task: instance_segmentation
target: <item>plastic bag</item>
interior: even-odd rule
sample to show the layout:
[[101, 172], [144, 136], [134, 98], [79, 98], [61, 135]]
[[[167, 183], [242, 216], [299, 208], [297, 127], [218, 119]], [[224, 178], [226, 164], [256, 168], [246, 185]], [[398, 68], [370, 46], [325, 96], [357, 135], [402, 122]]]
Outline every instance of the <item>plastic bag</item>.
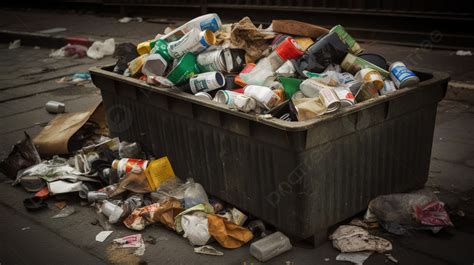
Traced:
[[[452, 222], [444, 208], [444, 204], [429, 190], [420, 190], [410, 193], [393, 194], [380, 196], [370, 201], [368, 209], [365, 218], [367, 220], [373, 219], [374, 217], [380, 221], [385, 229], [396, 234], [403, 234], [407, 228], [414, 228], [418, 229], [423, 226], [434, 227], [452, 226]], [[440, 229], [435, 229], [434, 232], [436, 232]]]
[[104, 41], [105, 42], [96, 41], [91, 45], [87, 51], [87, 56], [93, 59], [100, 59], [107, 55], [111, 55], [114, 53], [115, 49], [115, 39], [111, 38]]
[[186, 215], [182, 216], [181, 220], [181, 224], [184, 231], [183, 237], [188, 238], [189, 242], [194, 246], [195, 245], [201, 246], [206, 244], [209, 240], [211, 236], [210, 235], [208, 229], [208, 223], [207, 214], [203, 212], [196, 212], [191, 215]]
[[183, 183], [180, 178], [175, 177], [168, 179], [160, 184], [156, 191], [150, 194], [154, 202], [161, 202], [166, 200], [171, 197], [176, 199], [180, 201], [184, 201], [184, 193], [187, 188], [188, 188], [190, 183]]
[[0, 172], [4, 173], [7, 177], [11, 179], [15, 179], [19, 170], [41, 163], [40, 157], [33, 142], [29, 135], [25, 131], [25, 138], [16, 144], [14, 146], [7, 158], [3, 160], [0, 164]]
[[305, 54], [300, 58], [296, 60], [291, 60], [294, 66], [298, 73], [302, 76], [304, 76], [303, 70], [305, 70], [317, 73], [321, 73], [331, 64], [340, 64], [349, 51], [349, 46], [341, 41], [337, 33], [333, 32], [326, 35], [316, 42], [306, 50]]
[[186, 209], [187, 209], [199, 204], [207, 204], [209, 203], [207, 195], [204, 189], [199, 183], [195, 183], [192, 179], [188, 179], [190, 186], [185, 190], [184, 195], [184, 205]]

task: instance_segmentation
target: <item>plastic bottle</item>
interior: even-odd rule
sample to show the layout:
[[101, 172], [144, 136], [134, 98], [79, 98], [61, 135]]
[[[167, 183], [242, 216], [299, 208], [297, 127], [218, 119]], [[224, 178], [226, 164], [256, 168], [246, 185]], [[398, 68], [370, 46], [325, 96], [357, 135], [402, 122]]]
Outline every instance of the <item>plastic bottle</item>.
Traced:
[[198, 31], [211, 30], [213, 33], [220, 29], [222, 25], [219, 17], [216, 13], [206, 14], [207, 15], [200, 16], [186, 23], [165, 35], [159, 38], [168, 42], [172, 42], [178, 40], [193, 29], [197, 29]]
[[260, 60], [254, 68], [248, 73], [241, 73], [240, 76], [244, 82], [250, 85], [263, 85], [274, 80], [271, 78], [274, 77], [274, 72], [284, 64], [288, 60], [297, 58], [303, 55], [304, 51], [302, 51], [298, 44], [294, 40], [292, 37], [288, 37], [278, 45], [272, 53], [268, 56]]
[[250, 249], [250, 254], [260, 261], [263, 262], [270, 260], [270, 259], [279, 255], [291, 249], [292, 247], [289, 239], [284, 235], [280, 232], [276, 232], [266, 237], [251, 244]]

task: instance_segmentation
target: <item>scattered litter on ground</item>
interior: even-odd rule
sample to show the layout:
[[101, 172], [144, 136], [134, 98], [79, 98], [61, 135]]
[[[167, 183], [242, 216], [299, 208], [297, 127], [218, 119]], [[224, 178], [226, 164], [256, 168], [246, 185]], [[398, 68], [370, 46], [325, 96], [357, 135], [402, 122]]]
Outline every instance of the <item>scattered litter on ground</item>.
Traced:
[[62, 218], [67, 217], [75, 213], [76, 212], [74, 207], [69, 205], [61, 209], [59, 213], [51, 217], [51, 218], [55, 219], [58, 218]]
[[32, 228], [29, 226], [25, 226], [27, 227], [22, 227], [21, 229], [22, 231], [29, 230]]
[[224, 254], [223, 252], [219, 251], [213, 247], [209, 245], [206, 245], [202, 246], [194, 248], [194, 252], [200, 254], [216, 256], [223, 256]]
[[113, 240], [112, 243], [116, 244], [121, 248], [131, 248], [135, 249], [133, 253], [138, 256], [140, 256], [144, 255], [145, 249], [145, 244], [144, 242], [141, 234], [136, 234], [134, 235], [130, 235], [119, 238]]
[[112, 231], [103, 231], [99, 232], [96, 236], [95, 240], [99, 242], [103, 242], [114, 232]]
[[68, 44], [56, 50], [52, 50], [49, 55], [50, 57], [59, 58], [69, 57], [76, 58], [82, 58], [86, 56], [88, 48], [86, 46], [75, 44]]
[[8, 49], [16, 49], [20, 47], [21, 47], [21, 40], [19, 39], [15, 40], [14, 41], [9, 43], [9, 45]]
[[134, 21], [139, 22], [143, 22], [143, 18], [141, 17], [123, 17], [118, 20], [118, 22], [123, 23], [128, 23]]
[[350, 262], [357, 265], [362, 265], [369, 257], [374, 252], [370, 251], [360, 251], [362, 252], [342, 253], [341, 253], [336, 256], [336, 260], [339, 261], [345, 261]]
[[48, 101], [45, 105], [45, 109], [50, 113], [56, 114], [60, 113], [64, 113], [65, 111], [65, 104], [61, 102], [53, 101]]
[[280, 232], [276, 232], [263, 238], [255, 242], [250, 245], [250, 254], [258, 260], [262, 262], [265, 262], [285, 252], [289, 251], [292, 247], [289, 238], [284, 235]]
[[399, 263], [397, 259], [394, 257], [393, 256], [393, 255], [389, 253], [385, 253], [385, 257], [386, 256], [388, 260], [392, 261], [394, 263]]
[[472, 52], [470, 51], [461, 50], [457, 50], [456, 53], [457, 56], [472, 56]]
[[340, 225], [329, 238], [332, 242], [334, 247], [342, 252], [350, 252], [369, 251], [373, 251], [381, 253], [392, 250], [392, 244], [387, 240], [383, 238], [369, 234], [369, 232], [361, 227], [349, 225]]
[[435, 194], [428, 190], [419, 190], [414, 192], [409, 193], [393, 194], [380, 196], [370, 201], [365, 217], [365, 221], [371, 221], [378, 220], [382, 227], [389, 232], [396, 234], [404, 234], [411, 229], [425, 229], [430, 230], [436, 233], [445, 226], [453, 226], [448, 214], [444, 208], [444, 203], [438, 200]]
[[91, 83], [91, 77], [89, 72], [79, 72], [70, 76], [66, 76], [61, 78], [62, 79], [57, 80], [57, 83], [62, 84], [70, 84], [74, 85], [83, 86], [90, 85]]
[[105, 42], [97, 41], [93, 42], [91, 46], [88, 48], [87, 52], [87, 56], [93, 59], [100, 59], [104, 57], [104, 56], [113, 55], [115, 50], [115, 40], [112, 38], [110, 38], [104, 41]]

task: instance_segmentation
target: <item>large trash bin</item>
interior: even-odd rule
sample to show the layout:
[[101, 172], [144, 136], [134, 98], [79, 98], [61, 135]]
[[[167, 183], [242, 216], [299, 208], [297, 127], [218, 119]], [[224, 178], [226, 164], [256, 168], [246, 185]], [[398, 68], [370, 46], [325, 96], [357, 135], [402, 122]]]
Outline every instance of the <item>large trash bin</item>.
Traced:
[[289, 122], [276, 119], [260, 119], [256, 116], [234, 111], [226, 106], [182, 92], [148, 85], [142, 81], [112, 73], [112, 66], [91, 69], [92, 79], [95, 85], [100, 88], [107, 113], [107, 120], [112, 134], [123, 140], [139, 142], [143, 147], [157, 157], [168, 155], [177, 176], [184, 178], [193, 178], [204, 186], [206, 191], [271, 224], [290, 236], [303, 239], [314, 237], [318, 243], [327, 236], [327, 228], [360, 212], [367, 207], [369, 200], [382, 194], [406, 191], [423, 187], [428, 176], [437, 104], [445, 95], [449, 76], [444, 73], [421, 70], [415, 71], [422, 81], [415, 87], [403, 89], [313, 120], [301, 122]]

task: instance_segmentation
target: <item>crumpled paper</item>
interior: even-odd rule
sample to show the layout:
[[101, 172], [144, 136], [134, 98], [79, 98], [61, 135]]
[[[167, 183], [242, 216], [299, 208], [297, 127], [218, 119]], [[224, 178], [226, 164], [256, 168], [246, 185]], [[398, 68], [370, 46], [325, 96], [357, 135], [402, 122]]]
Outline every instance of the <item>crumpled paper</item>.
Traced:
[[361, 227], [350, 225], [340, 225], [329, 238], [332, 242], [334, 247], [342, 252], [375, 251], [381, 253], [392, 250], [392, 246], [391, 242], [383, 238], [369, 234], [369, 232]]
[[140, 208], [135, 209], [123, 222], [127, 228], [134, 230], [142, 230], [148, 225], [159, 221], [161, 223], [174, 230], [175, 229], [174, 220], [175, 216], [184, 210], [183, 209], [180, 202], [174, 198], [168, 198], [167, 200], [161, 203], [156, 203]]
[[232, 249], [240, 247], [249, 241], [253, 238], [252, 232], [248, 229], [228, 221], [224, 218], [213, 214], [208, 214], [208, 225], [210, 235], [214, 237], [219, 243], [223, 247]]
[[257, 28], [252, 22], [249, 17], [245, 17], [237, 23], [233, 24], [230, 37], [231, 44], [231, 48], [240, 48], [246, 50], [246, 63], [250, 63], [255, 62], [260, 58], [265, 55], [265, 53], [269, 47], [268, 40], [275, 38], [275, 33], [268, 31], [262, 29], [261, 27]]

